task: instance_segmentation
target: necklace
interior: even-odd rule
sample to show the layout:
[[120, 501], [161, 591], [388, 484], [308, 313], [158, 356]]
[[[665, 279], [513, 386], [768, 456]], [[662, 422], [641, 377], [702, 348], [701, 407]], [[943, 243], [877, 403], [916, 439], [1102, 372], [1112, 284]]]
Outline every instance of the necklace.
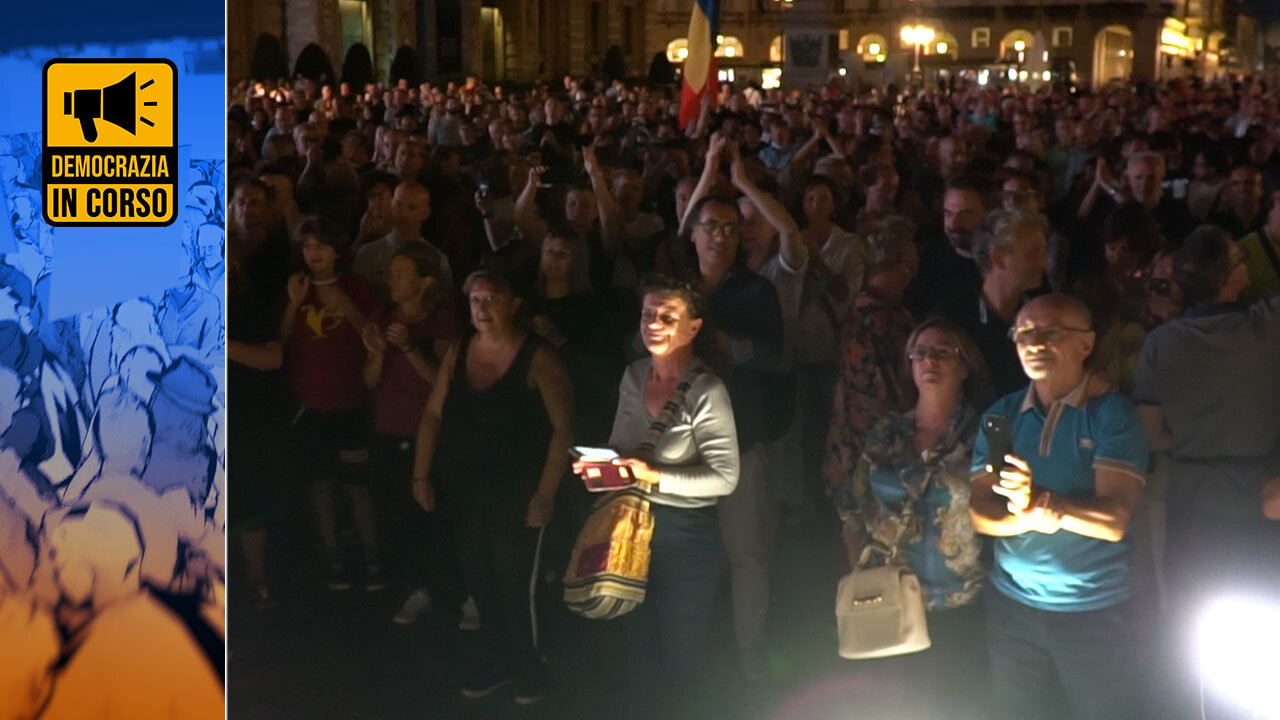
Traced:
[[311, 286], [323, 286], [335, 284], [339, 278], [335, 277], [325, 280], [311, 280]]

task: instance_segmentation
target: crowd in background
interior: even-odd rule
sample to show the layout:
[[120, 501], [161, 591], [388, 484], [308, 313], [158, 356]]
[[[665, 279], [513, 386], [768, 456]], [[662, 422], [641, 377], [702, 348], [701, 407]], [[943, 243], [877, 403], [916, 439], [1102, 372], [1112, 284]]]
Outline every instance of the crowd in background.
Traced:
[[[515, 679], [517, 702], [537, 702], [546, 686], [531, 590], [562, 571], [592, 500], [570, 470], [570, 445], [615, 447], [659, 504], [650, 607], [622, 620], [651, 630], [653, 672], [669, 682], [637, 692], [636, 716], [672, 717], [697, 690], [718, 575], [727, 577], [740, 670], [748, 680], [768, 677], [772, 636], [785, 631], [769, 607], [778, 528], [799, 514], [839, 523], [852, 566], [870, 546], [898, 541], [924, 588], [934, 646], [922, 654], [872, 663], [910, 686], [884, 712], [911, 706], [926, 717], [1089, 718], [1179, 717], [1201, 706], [1175, 657], [1212, 589], [1276, 594], [1280, 566], [1280, 91], [1253, 77], [1083, 89], [963, 86], [942, 90], [786, 92], [724, 85], [683, 130], [673, 89], [576, 80], [514, 92], [477, 82], [384, 86], [245, 82], [233, 89], [228, 121], [228, 343], [230, 519], [258, 605], [274, 605], [270, 556], [300, 525], [279, 522], [282, 487], [305, 485], [320, 568], [330, 589], [404, 592], [395, 623], [410, 624], [433, 605], [482, 633], [461, 692], [480, 697]], [[992, 455], [991, 415], [1009, 421], [1008, 458]], [[644, 437], [671, 397], [667, 435]], [[356, 543], [342, 543], [349, 513]]]

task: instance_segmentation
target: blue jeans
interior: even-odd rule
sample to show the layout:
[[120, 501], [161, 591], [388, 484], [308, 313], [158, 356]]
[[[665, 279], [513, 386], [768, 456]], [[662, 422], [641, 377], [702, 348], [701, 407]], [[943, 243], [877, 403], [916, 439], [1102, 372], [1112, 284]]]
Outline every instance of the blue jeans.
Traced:
[[1012, 720], [1034, 720], [1068, 718], [1075, 720], [1131, 720], [1142, 717], [1142, 688], [1134, 625], [1128, 601], [1096, 611], [1062, 612], [1040, 610], [1018, 603], [989, 586], [987, 592], [987, 639], [992, 678], [993, 718]]
[[709, 667], [708, 637], [724, 556], [714, 508], [682, 509], [652, 504], [654, 519], [650, 567], [644, 602], [625, 618], [629, 664], [630, 716], [634, 719], [675, 717], [694, 693], [704, 688]]

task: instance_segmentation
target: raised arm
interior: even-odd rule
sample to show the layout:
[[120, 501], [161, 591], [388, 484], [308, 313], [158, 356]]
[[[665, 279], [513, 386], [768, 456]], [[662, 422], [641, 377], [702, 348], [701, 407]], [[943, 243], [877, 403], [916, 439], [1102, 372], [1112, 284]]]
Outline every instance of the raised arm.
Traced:
[[780, 254], [788, 267], [798, 270], [805, 267], [808, 261], [808, 253], [800, 229], [792, 216], [776, 198], [760, 189], [751, 178], [741, 157], [739, 148], [735, 143], [731, 148], [731, 179], [735, 187], [746, 196], [762, 214], [779, 235], [780, 241]]
[[607, 254], [614, 256], [623, 248], [623, 242], [620, 212], [602, 168], [598, 164], [594, 148], [587, 146], [582, 149], [583, 165], [591, 183], [596, 200], [601, 224], [601, 235], [602, 243]]
[[680, 218], [680, 230], [681, 234], [690, 220], [690, 213], [702, 198], [709, 194], [716, 181], [716, 175], [728, 143], [723, 134], [716, 132], [710, 138], [701, 176], [689, 200], [684, 217]]
[[819, 123], [814, 126], [814, 131], [806, 143], [800, 147], [792, 157], [790, 164], [797, 164], [805, 161], [823, 145], [829, 136], [829, 131], [825, 124]]
[[525, 241], [536, 244], [547, 233], [547, 224], [538, 214], [535, 201], [539, 186], [542, 182], [542, 176], [549, 169], [545, 166], [536, 166], [529, 170], [528, 180], [523, 190], [517, 199], [514, 208], [514, 219]]

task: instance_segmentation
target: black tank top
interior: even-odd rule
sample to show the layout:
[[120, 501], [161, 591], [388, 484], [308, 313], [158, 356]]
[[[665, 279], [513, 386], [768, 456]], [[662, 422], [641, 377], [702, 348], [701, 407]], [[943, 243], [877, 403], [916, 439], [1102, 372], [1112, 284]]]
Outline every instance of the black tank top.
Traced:
[[523, 524], [529, 500], [536, 490], [547, 455], [552, 428], [539, 389], [528, 385], [529, 370], [540, 341], [530, 334], [525, 339], [506, 373], [487, 389], [475, 390], [467, 376], [466, 365], [471, 338], [464, 339], [458, 354], [443, 410], [436, 462], [433, 471], [442, 495], [442, 505], [451, 500], [461, 507], [480, 505], [495, 513], [495, 520]]

